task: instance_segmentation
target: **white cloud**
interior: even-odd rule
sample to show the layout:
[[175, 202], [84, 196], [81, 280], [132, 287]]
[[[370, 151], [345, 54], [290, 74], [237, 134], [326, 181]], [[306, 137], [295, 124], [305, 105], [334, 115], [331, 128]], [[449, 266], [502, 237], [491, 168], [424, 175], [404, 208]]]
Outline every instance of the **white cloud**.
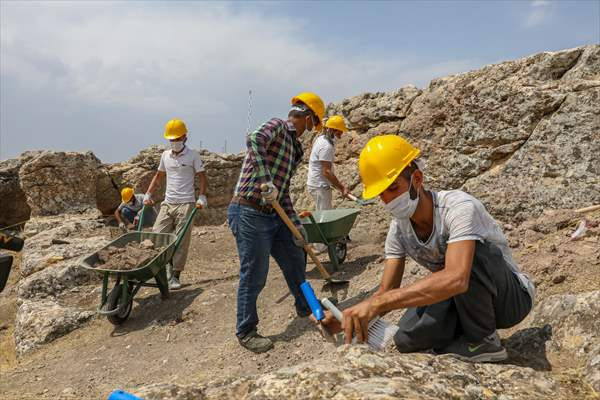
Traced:
[[524, 26], [528, 28], [538, 26], [544, 23], [549, 20], [551, 16], [552, 6], [551, 2], [547, 0], [535, 0], [530, 3], [530, 9], [529, 13], [524, 21]]
[[[255, 99], [253, 124], [258, 124], [265, 118], [285, 115], [290, 97], [300, 90], [314, 90], [328, 103], [365, 91], [390, 90], [407, 83], [425, 84], [429, 79], [474, 67], [470, 61], [457, 60], [429, 66], [409, 65], [401, 54], [374, 59], [360, 54], [343, 54], [306, 41], [303, 31], [309, 27], [307, 22], [238, 11], [223, 3], [188, 2], [171, 4], [143, 3], [3, 2], [0, 38], [0, 72], [2, 80], [2, 159], [31, 147], [92, 148], [104, 161], [122, 159], [149, 144], [159, 142], [162, 124], [173, 115], [184, 118], [209, 148], [218, 149], [227, 137], [232, 151], [241, 149], [246, 125], [247, 90], [252, 87]], [[124, 144], [125, 148], [115, 147], [116, 141]]]

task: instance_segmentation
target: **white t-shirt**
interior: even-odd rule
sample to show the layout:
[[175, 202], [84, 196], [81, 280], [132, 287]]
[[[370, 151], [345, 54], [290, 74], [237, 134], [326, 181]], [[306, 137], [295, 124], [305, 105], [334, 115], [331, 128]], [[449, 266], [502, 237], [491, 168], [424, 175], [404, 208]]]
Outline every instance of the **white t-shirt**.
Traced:
[[333, 164], [335, 151], [333, 143], [324, 135], [319, 135], [314, 141], [309, 160], [309, 167], [307, 181], [307, 185], [314, 188], [325, 187], [330, 187], [331, 185], [328, 179], [323, 176], [321, 161], [328, 161], [332, 163], [331, 171], [333, 172]]
[[487, 211], [480, 201], [467, 193], [457, 190], [432, 192], [434, 207], [434, 229], [426, 242], [422, 242], [417, 236], [409, 219], [392, 219], [385, 244], [385, 258], [403, 258], [408, 255], [418, 263], [433, 272], [444, 269], [446, 249], [449, 243], [467, 240], [474, 240], [485, 241], [495, 244], [500, 250], [506, 262], [519, 279], [523, 288], [527, 290], [533, 302], [536, 287], [526, 274], [522, 273], [513, 258], [505, 236], [499, 225]]
[[169, 204], [173, 204], [192, 203], [196, 201], [195, 196], [195, 175], [199, 172], [204, 171], [203, 163], [199, 154], [186, 146], [182, 152], [176, 155], [171, 150], [167, 150], [162, 153], [160, 163], [158, 169], [160, 171], [166, 172], [166, 189], [165, 202]]

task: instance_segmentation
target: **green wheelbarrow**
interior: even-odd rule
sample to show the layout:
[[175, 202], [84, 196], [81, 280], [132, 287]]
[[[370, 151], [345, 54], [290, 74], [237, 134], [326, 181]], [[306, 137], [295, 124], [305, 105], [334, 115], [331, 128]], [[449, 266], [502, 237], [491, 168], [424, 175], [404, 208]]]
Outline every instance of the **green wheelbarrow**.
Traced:
[[336, 271], [346, 258], [347, 252], [348, 235], [361, 209], [353, 209], [340, 209], [313, 211], [304, 211], [298, 214], [301, 220], [302, 225], [307, 233], [307, 243], [321, 243], [326, 245], [330, 261]]
[[[103, 274], [103, 281], [100, 304], [96, 313], [107, 316], [108, 321], [115, 325], [120, 325], [128, 318], [132, 309], [133, 299], [141, 287], [157, 287], [164, 299], [168, 296], [169, 292], [166, 265], [171, 263], [174, 255], [198, 210], [194, 208], [187, 219], [185, 224], [177, 234], [145, 232], [141, 231], [143, 216], [139, 220], [138, 231], [124, 234], [97, 251], [82, 259], [80, 263], [80, 267]], [[123, 247], [132, 242], [140, 242], [147, 239], [151, 240], [155, 247], [163, 247], [162, 251], [147, 263], [134, 269], [128, 270], [116, 270], [102, 269], [93, 267], [99, 262], [98, 252], [110, 246]], [[109, 277], [115, 277], [115, 285], [108, 293]], [[155, 279], [155, 283], [148, 283], [150, 279]]]

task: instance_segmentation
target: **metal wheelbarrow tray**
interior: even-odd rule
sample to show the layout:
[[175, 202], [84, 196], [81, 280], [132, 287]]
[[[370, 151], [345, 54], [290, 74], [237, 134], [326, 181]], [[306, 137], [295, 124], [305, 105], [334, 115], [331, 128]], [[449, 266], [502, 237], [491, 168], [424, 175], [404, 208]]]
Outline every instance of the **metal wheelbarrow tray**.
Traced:
[[327, 245], [329, 258], [336, 271], [340, 264], [344, 262], [347, 254], [347, 249], [348, 235], [361, 209], [350, 208], [352, 209], [335, 209], [329, 210], [311, 211], [307, 213], [300, 213], [300, 216], [307, 215], [300, 220], [307, 234], [307, 242], [312, 243], [322, 243]]
[[[109, 322], [115, 325], [120, 325], [128, 318], [132, 308], [133, 298], [142, 286], [158, 288], [163, 298], [168, 296], [169, 292], [166, 265], [171, 262], [174, 254], [182, 240], [196, 213], [197, 208], [190, 214], [185, 224], [177, 234], [167, 233], [158, 233], [139, 231], [126, 233], [95, 252], [87, 256], [80, 261], [80, 267], [103, 274], [103, 282], [101, 296], [101, 303], [97, 310], [99, 314], [106, 315]], [[121, 248], [132, 242], [140, 242], [149, 238], [154, 244], [155, 248], [164, 248], [155, 257], [145, 264], [130, 270], [115, 270], [103, 269], [94, 267], [99, 261], [98, 252], [112, 246]], [[108, 293], [109, 276], [115, 276], [115, 286]], [[146, 282], [154, 278], [156, 283]], [[141, 230], [142, 222], [138, 225]]]

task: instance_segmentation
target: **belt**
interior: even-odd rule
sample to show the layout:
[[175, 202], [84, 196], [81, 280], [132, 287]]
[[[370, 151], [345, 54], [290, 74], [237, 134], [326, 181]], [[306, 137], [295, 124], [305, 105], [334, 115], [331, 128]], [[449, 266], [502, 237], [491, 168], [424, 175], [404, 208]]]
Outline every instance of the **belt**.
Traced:
[[231, 201], [231, 203], [248, 206], [260, 212], [267, 214], [271, 214], [275, 211], [274, 210], [271, 205], [262, 205], [255, 201], [245, 198], [237, 196], [234, 196]]

